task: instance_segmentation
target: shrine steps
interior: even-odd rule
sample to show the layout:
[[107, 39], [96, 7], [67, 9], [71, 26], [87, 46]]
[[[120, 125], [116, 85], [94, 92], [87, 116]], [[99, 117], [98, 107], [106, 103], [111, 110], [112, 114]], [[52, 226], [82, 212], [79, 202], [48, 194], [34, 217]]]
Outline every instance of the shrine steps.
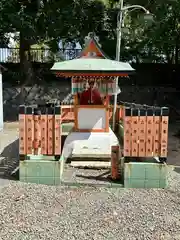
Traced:
[[93, 161], [91, 158], [89, 161], [85, 160], [83, 161], [82, 159], [78, 161], [77, 160], [75, 161], [71, 161], [70, 165], [71, 167], [82, 168], [87, 168], [100, 169], [104, 168], [104, 169], [108, 168], [108, 170], [111, 166], [111, 162], [109, 161]]

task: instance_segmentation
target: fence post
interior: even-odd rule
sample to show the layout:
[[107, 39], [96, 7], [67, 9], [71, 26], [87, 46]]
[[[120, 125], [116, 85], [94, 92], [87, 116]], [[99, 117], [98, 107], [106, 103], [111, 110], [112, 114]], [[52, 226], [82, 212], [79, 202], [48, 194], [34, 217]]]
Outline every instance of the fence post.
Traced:
[[155, 108], [154, 111], [154, 139], [153, 154], [154, 157], [159, 157], [160, 155], [160, 135], [161, 117], [160, 119], [161, 113], [161, 108]]
[[40, 146], [41, 137], [41, 133], [40, 118], [41, 113], [39, 109], [38, 108], [34, 108], [34, 138], [33, 145], [34, 151], [34, 155], [38, 155], [38, 151]]
[[146, 129], [146, 157], [152, 157], [153, 153], [153, 142], [154, 130], [153, 126], [154, 128], [154, 122], [153, 109], [151, 108], [149, 109], [147, 109], [147, 116], [146, 120], [147, 118]]
[[54, 148], [54, 152], [56, 160], [59, 160], [60, 159], [61, 151], [61, 106], [56, 106], [55, 109], [55, 127], [54, 125], [55, 129], [54, 144], [55, 145]]
[[25, 112], [26, 114], [26, 109], [24, 105], [21, 105], [19, 108], [19, 156], [20, 160], [25, 160], [25, 156], [27, 153], [26, 135], [26, 119]]
[[54, 130], [53, 132], [54, 126], [54, 108], [50, 107], [48, 107], [48, 117], [47, 115], [48, 121], [48, 133], [47, 131], [48, 135], [48, 150], [47, 154], [51, 156], [53, 155], [54, 151]]
[[27, 155], [30, 154], [32, 154], [33, 147], [34, 133], [34, 126], [33, 111], [32, 107], [26, 107], [26, 135], [27, 151]]
[[111, 149], [111, 178], [114, 180], [118, 180], [120, 178], [119, 173], [119, 157], [120, 151], [119, 146], [112, 146]]
[[131, 156], [134, 157], [138, 157], [138, 143], [139, 127], [139, 109], [134, 109], [136, 108], [132, 109], [131, 123], [132, 131], [132, 137], [131, 135], [132, 141], [132, 149]]
[[47, 130], [48, 132], [47, 125], [48, 125], [47, 120], [48, 122], [47, 117], [47, 108], [45, 107], [44, 106], [41, 110], [41, 153], [42, 155], [46, 155], [48, 151], [47, 150]]
[[126, 157], [130, 157], [131, 155], [131, 130], [132, 132], [131, 123], [131, 108], [125, 108], [124, 126], [124, 156]]
[[160, 156], [161, 158], [165, 158], [167, 157], [167, 153], [168, 137], [168, 126], [169, 116], [168, 118], [169, 112], [169, 108], [163, 107], [161, 110], [161, 147]]
[[139, 112], [139, 116], [140, 114], [139, 119], [139, 157], [144, 157], [146, 154], [146, 110], [144, 109], [140, 109]]

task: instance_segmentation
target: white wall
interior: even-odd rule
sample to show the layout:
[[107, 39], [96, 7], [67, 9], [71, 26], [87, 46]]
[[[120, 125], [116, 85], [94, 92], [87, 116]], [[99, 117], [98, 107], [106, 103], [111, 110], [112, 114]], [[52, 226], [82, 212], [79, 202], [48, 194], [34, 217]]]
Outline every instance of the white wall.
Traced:
[[106, 126], [106, 109], [104, 108], [95, 109], [97, 108], [80, 108], [78, 111], [78, 128], [81, 129], [104, 129]]
[[2, 81], [2, 73], [0, 69], [0, 132], [3, 128], [3, 96]]

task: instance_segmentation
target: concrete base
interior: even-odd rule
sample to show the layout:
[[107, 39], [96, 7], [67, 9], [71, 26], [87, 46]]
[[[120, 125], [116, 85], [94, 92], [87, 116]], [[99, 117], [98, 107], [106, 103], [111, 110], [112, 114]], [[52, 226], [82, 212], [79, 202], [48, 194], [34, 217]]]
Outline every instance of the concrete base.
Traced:
[[111, 165], [111, 162], [99, 161], [71, 161], [71, 162], [70, 166], [73, 167], [80, 168], [84, 168], [99, 169], [110, 169]]
[[150, 163], [131, 162], [129, 163], [125, 163], [124, 166], [124, 187], [127, 188], [165, 188], [167, 185], [167, 166], [166, 164]]
[[55, 156], [49, 156], [40, 154], [36, 155], [34, 155], [28, 154], [30, 155], [26, 155], [26, 160], [29, 160], [27, 161], [32, 160], [36, 160], [36, 162], [41, 160], [48, 161], [56, 161]]
[[119, 144], [117, 137], [111, 129], [109, 129], [109, 132], [99, 132], [101, 133], [95, 132], [71, 132], [67, 137], [64, 143], [64, 146], [62, 151], [62, 155], [65, 160], [69, 158], [90, 158], [90, 159], [94, 158], [98, 159], [111, 158], [111, 146], [118, 146]]
[[50, 185], [58, 185], [61, 183], [60, 170], [60, 162], [58, 161], [41, 160], [35, 159], [37, 160], [28, 160], [20, 161], [19, 177], [21, 182], [32, 183]]

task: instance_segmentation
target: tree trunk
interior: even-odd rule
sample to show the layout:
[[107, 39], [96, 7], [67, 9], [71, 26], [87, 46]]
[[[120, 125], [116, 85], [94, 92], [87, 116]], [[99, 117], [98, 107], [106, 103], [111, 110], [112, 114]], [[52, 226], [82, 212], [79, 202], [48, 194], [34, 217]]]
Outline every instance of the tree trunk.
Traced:
[[175, 62], [176, 68], [178, 66], [179, 58], [179, 45], [178, 38], [179, 40], [178, 36], [177, 39], [175, 49]]
[[180, 88], [180, 86], [178, 73], [179, 61], [179, 46], [180, 48], [179, 43], [180, 37], [178, 32], [177, 34], [176, 40], [175, 53], [175, 70], [176, 68], [175, 73], [176, 88], [179, 92]]
[[21, 83], [20, 100], [20, 104], [24, 104], [25, 99], [27, 94], [25, 87], [30, 84], [31, 84], [33, 75], [33, 70], [30, 57], [30, 45], [29, 41], [26, 40], [21, 31], [20, 33], [20, 49], [19, 53], [20, 57], [20, 63], [21, 79]]

